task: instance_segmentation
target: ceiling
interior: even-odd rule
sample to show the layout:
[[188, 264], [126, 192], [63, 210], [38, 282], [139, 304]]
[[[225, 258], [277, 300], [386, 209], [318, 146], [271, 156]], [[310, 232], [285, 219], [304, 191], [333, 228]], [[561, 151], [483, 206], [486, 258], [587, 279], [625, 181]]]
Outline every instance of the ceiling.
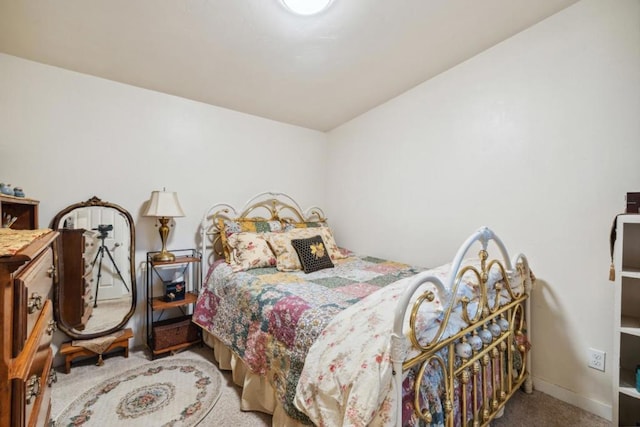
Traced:
[[0, 0], [0, 52], [75, 71], [321, 131], [328, 131], [519, 32], [576, 2], [571, 0], [334, 0], [330, 8], [317, 16], [292, 15], [276, 0]]

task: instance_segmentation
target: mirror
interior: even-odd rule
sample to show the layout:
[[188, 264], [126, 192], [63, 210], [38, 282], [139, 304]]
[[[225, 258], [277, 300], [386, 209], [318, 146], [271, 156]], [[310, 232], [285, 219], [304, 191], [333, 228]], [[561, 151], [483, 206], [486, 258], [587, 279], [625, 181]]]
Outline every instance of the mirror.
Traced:
[[135, 233], [133, 220], [129, 212], [117, 205], [94, 198], [72, 205], [59, 212], [52, 221], [51, 227], [61, 233], [58, 242], [59, 281], [54, 294], [54, 312], [60, 329], [74, 339], [87, 339], [99, 337], [116, 331], [124, 326], [133, 314], [136, 303], [136, 288], [134, 259]]

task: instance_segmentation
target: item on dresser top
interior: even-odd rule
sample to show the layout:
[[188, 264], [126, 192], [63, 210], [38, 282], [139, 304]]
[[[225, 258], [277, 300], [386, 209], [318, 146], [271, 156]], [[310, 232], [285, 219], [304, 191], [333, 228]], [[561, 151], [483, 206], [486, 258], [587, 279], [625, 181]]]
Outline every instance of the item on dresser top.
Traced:
[[18, 187], [14, 187], [13, 192], [15, 197], [25, 197], [25, 194], [22, 188]]
[[0, 183], [0, 192], [3, 194], [13, 196], [14, 194], [14, 192], [10, 184]]
[[21, 230], [17, 230], [6, 228], [0, 228], [0, 256], [10, 256], [14, 255], [23, 248], [29, 244], [35, 239], [50, 232], [50, 229]]
[[4, 228], [11, 228], [12, 225], [17, 221], [18, 217], [16, 216], [12, 216], [11, 214], [7, 213], [3, 213], [2, 216], [2, 222], [1, 227]]

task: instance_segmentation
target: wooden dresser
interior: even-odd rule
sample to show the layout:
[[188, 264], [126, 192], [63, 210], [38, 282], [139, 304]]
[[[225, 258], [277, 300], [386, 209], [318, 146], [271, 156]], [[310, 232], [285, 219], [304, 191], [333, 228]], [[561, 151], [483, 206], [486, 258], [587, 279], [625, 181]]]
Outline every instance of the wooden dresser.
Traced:
[[[0, 426], [48, 426], [50, 419], [51, 384], [55, 379], [55, 371], [51, 369], [53, 354], [50, 346], [56, 326], [53, 316], [52, 292], [56, 275], [56, 261], [53, 247], [57, 244], [58, 232], [49, 231], [35, 238], [29, 237], [15, 254], [8, 256], [0, 256], [0, 326], [2, 330], [0, 337]], [[3, 213], [9, 212], [19, 218], [12, 228], [37, 228], [37, 204], [30, 200], [22, 201], [4, 197], [0, 201]], [[4, 229], [0, 235], [1, 242], [5, 243], [13, 238]]]
[[61, 288], [60, 303], [61, 316], [68, 325], [80, 331], [84, 329], [93, 309], [95, 295], [94, 280], [92, 276], [92, 263], [99, 247], [94, 237], [95, 233], [91, 231], [82, 229], [61, 229], [61, 244], [64, 249], [62, 253], [61, 280], [64, 280], [65, 286]]

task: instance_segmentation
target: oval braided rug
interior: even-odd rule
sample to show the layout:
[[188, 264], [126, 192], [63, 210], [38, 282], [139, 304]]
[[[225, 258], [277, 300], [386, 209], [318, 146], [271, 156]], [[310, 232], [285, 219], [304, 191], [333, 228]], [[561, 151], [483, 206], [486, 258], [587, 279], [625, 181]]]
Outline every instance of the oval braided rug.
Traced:
[[119, 374], [93, 387], [70, 404], [56, 420], [56, 426], [104, 426], [108, 425], [129, 426], [161, 426], [184, 427], [197, 425], [214, 406], [221, 394], [222, 376], [211, 363], [199, 360], [167, 358], [159, 361], [144, 364], [138, 367]]

